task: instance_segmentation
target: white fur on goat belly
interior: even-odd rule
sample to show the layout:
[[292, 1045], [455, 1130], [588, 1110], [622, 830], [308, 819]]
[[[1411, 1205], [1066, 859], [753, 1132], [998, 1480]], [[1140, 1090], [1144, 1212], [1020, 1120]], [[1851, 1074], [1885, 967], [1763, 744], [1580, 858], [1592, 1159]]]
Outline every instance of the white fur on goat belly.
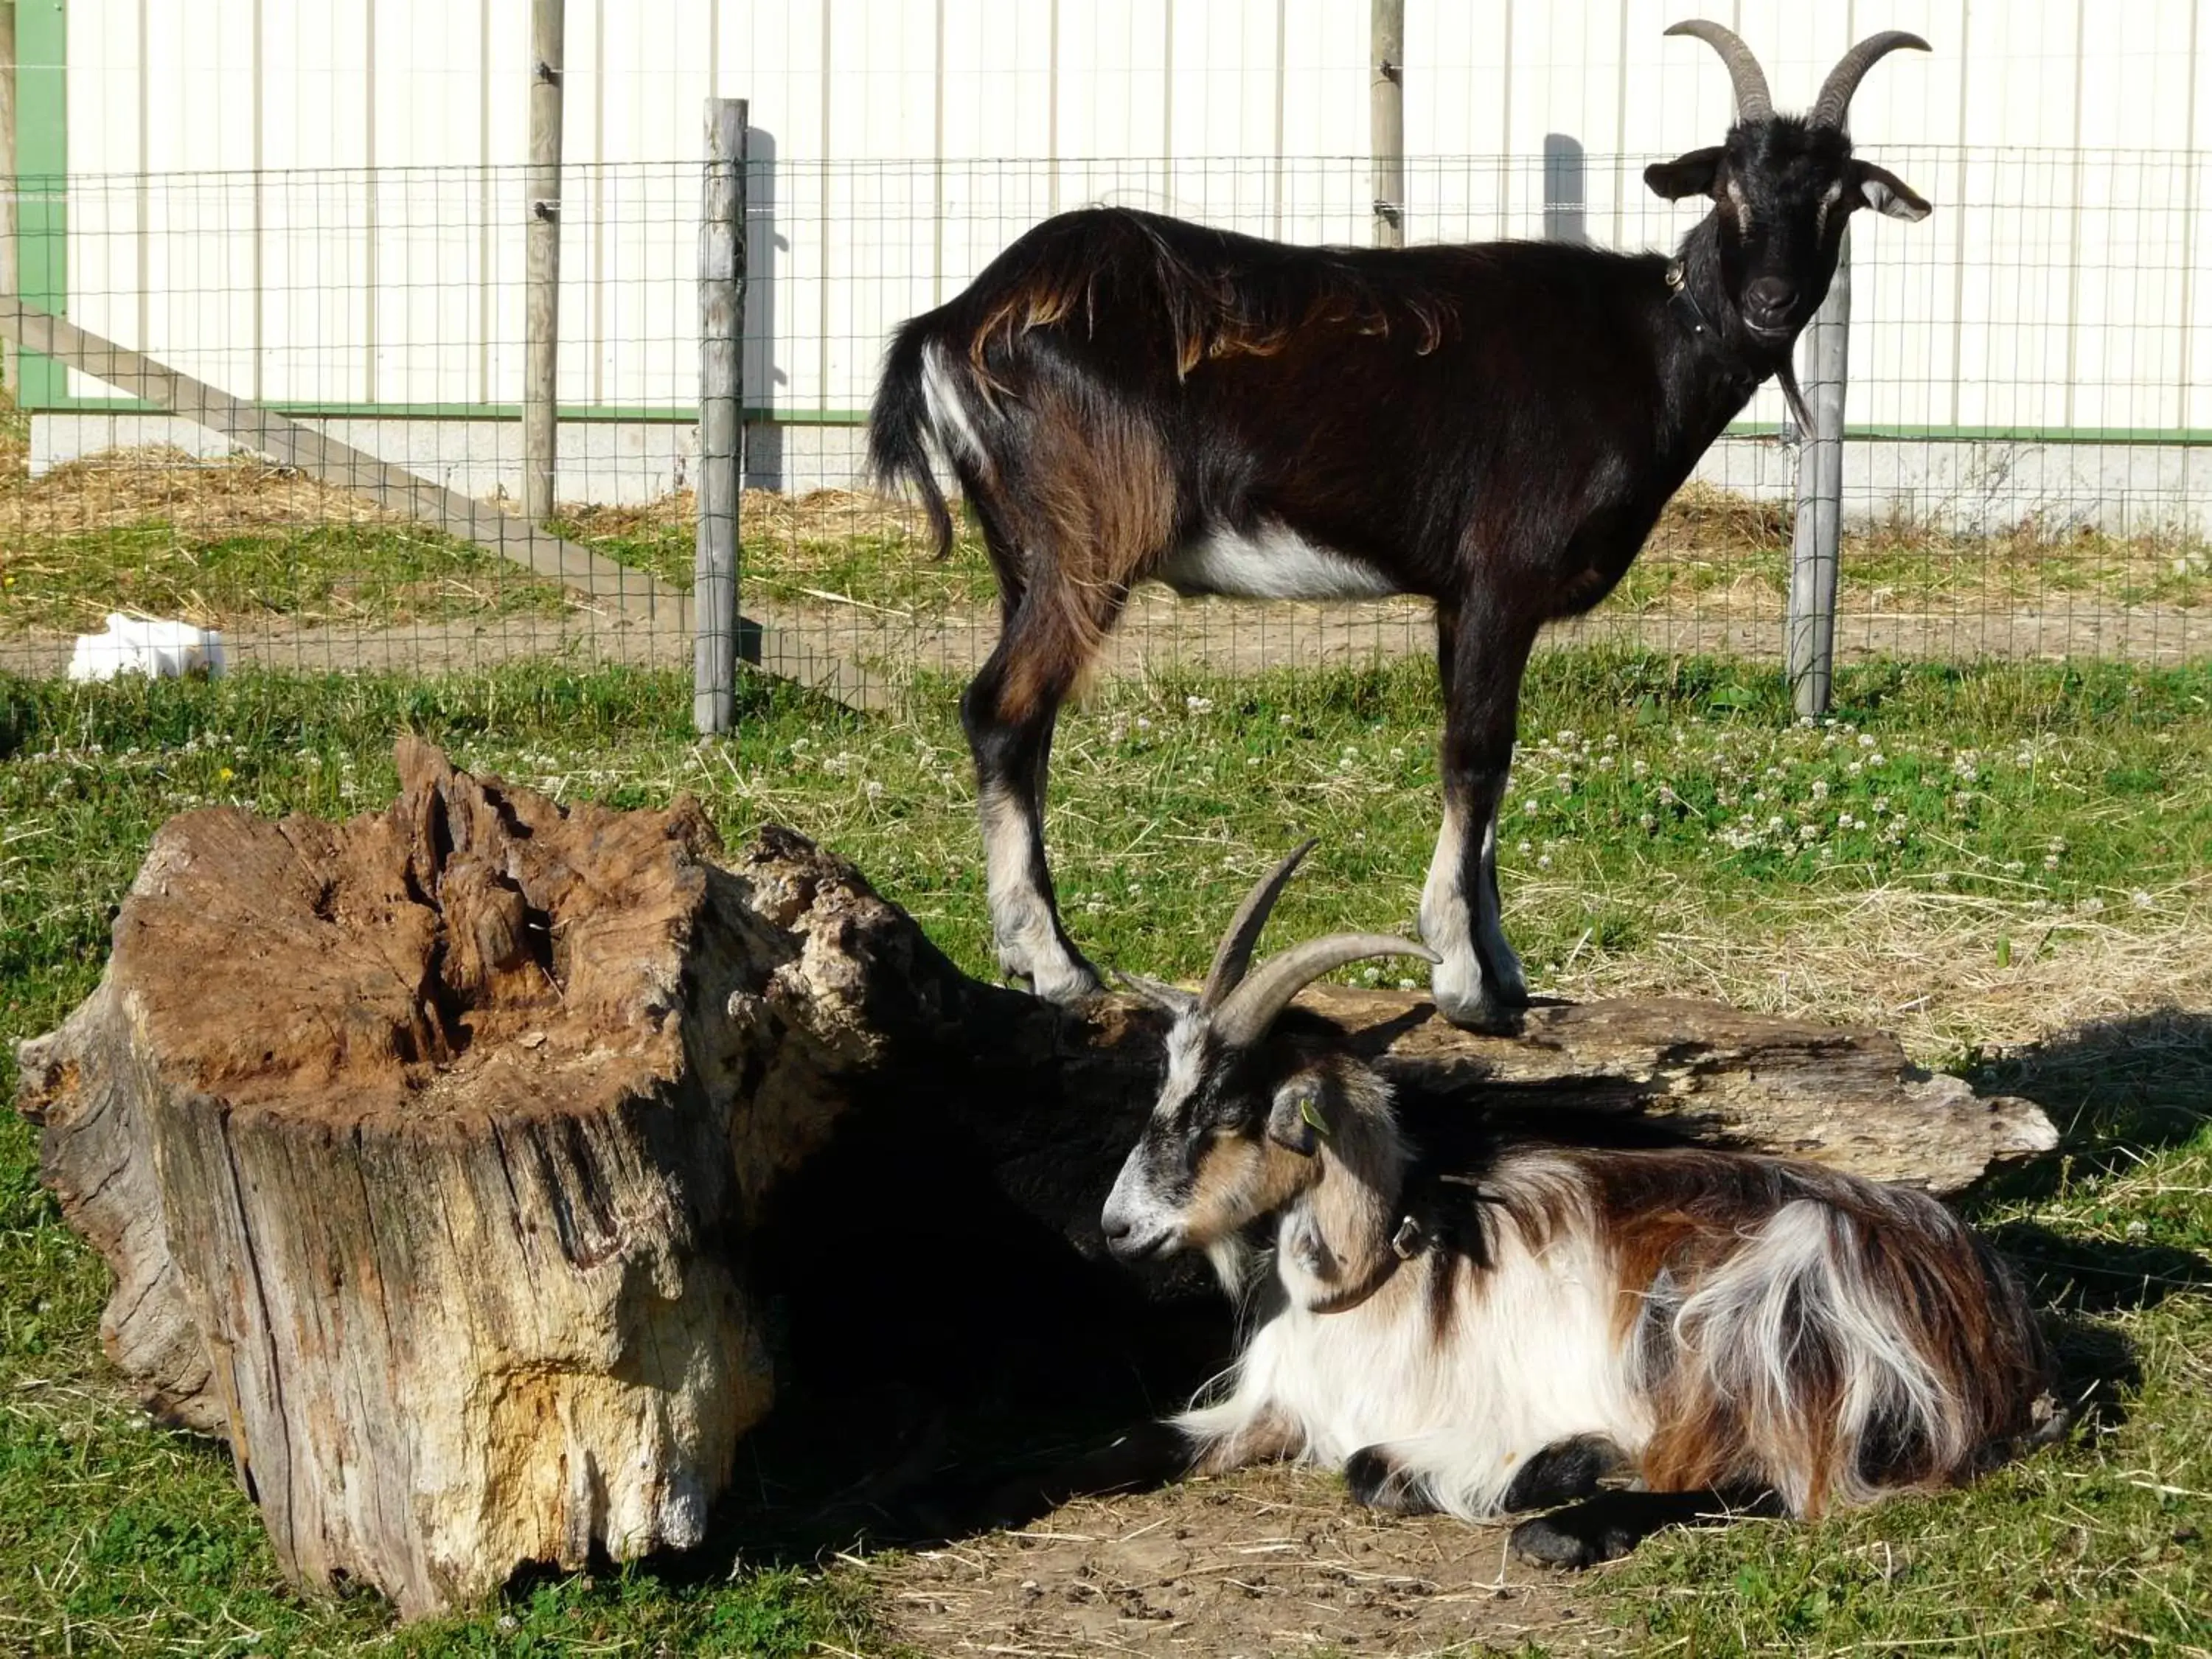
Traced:
[[1337, 1313], [1312, 1310], [1326, 1295], [1296, 1261], [1295, 1234], [1307, 1223], [1302, 1206], [1283, 1214], [1273, 1262], [1287, 1303], [1255, 1332], [1236, 1367], [1222, 1379], [1225, 1395], [1175, 1419], [1197, 1442], [1266, 1437], [1301, 1460], [1337, 1468], [1361, 1449], [1382, 1449], [1437, 1507], [1469, 1520], [1495, 1515], [1526, 1461], [1547, 1447], [1580, 1435], [1603, 1435], [1633, 1460], [1651, 1432], [1632, 1375], [1634, 1321], [1621, 1322], [1619, 1270], [1598, 1243], [1571, 1165], [1534, 1154], [1495, 1169], [1481, 1183], [1486, 1191], [1512, 1185], [1558, 1213], [1560, 1200], [1583, 1212], [1534, 1243], [1502, 1216], [1490, 1233], [1488, 1266], [1425, 1243], [1364, 1301]]
[[[1693, 1150], [1609, 1151], [1508, 1150], [1476, 1178], [1441, 1187], [1442, 1231], [1418, 1237], [1401, 1263], [1346, 1225], [1345, 1188], [1325, 1179], [1280, 1212], [1273, 1267], [1283, 1305], [1254, 1335], [1218, 1400], [1176, 1419], [1195, 1442], [1247, 1445], [1335, 1467], [1367, 1449], [1406, 1496], [1469, 1519], [1498, 1513], [1528, 1462], [1560, 1443], [1591, 1436], [1608, 1443], [1658, 1491], [1735, 1486], [1771, 1490], [1796, 1516], [1872, 1501], [1887, 1491], [1944, 1484], [1972, 1471], [2002, 1436], [2028, 1428], [2039, 1347], [2015, 1283], [1981, 1255], [1965, 1224], [1929, 1196], [1789, 1161]], [[1362, 1300], [1330, 1296], [1364, 1255], [1388, 1275]]]
[[1211, 526], [1172, 551], [1156, 572], [1158, 579], [1185, 597], [1212, 595], [1243, 598], [1323, 600], [1388, 597], [1399, 591], [1390, 579], [1370, 565], [1310, 542], [1279, 522], [1263, 522], [1245, 532], [1218, 525]]

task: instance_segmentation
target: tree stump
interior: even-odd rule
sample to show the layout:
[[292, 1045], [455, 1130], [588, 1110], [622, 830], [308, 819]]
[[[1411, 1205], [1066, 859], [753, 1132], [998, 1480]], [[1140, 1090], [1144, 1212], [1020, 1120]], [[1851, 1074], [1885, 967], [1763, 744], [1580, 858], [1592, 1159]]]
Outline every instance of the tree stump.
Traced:
[[[882, 1240], [943, 1224], [942, 1200], [902, 1158], [876, 1155], [857, 1126], [890, 1124], [987, 1186], [1101, 1298], [1132, 1282], [1104, 1266], [1098, 1208], [1158, 1082], [1158, 1016], [1124, 998], [1065, 1011], [964, 976], [847, 862], [771, 827], [725, 867], [701, 813], [571, 808], [453, 769], [431, 748], [406, 740], [396, 805], [343, 824], [197, 811], [163, 826], [118, 917], [106, 975], [59, 1030], [21, 1046], [19, 1107], [43, 1127], [42, 1173], [117, 1280], [101, 1323], [106, 1352], [156, 1416], [226, 1438], [288, 1571], [307, 1586], [365, 1580], [416, 1617], [493, 1590], [520, 1565], [696, 1545], [729, 1486], [736, 1449], [777, 1393], [767, 1292], [779, 1246], [872, 1206], [888, 1233], [854, 1233], [851, 1252], [881, 1261]], [[1536, 1007], [1511, 1038], [1456, 1032], [1416, 995], [1318, 987], [1308, 996], [1396, 1073], [1460, 1091], [1469, 1111], [1632, 1115], [1948, 1193], [2056, 1138], [2037, 1109], [1914, 1071], [1892, 1039], [1668, 1000]], [[967, 1299], [978, 1328], [1024, 1318], [1001, 1277], [953, 1272], [932, 1293]], [[835, 1142], [852, 1146], [829, 1198], [793, 1178]], [[823, 1299], [856, 1276], [842, 1267], [806, 1283]]]

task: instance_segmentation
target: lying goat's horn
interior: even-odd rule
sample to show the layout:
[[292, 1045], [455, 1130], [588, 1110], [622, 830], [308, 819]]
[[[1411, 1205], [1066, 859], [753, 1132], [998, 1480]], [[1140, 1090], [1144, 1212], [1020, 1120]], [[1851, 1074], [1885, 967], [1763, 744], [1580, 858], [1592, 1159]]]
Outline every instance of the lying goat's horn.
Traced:
[[1373, 957], [1411, 955], [1435, 964], [1441, 958], [1426, 946], [1392, 935], [1347, 933], [1312, 939], [1291, 947], [1265, 961], [1212, 1015], [1212, 1028], [1223, 1042], [1233, 1048], [1249, 1045], [1263, 1037], [1300, 990], [1328, 973], [1351, 962]]
[[1875, 63], [1893, 51], [1906, 48], [1925, 52], [1932, 50], [1924, 40], [1909, 32], [1891, 29], [1871, 35], [1850, 49], [1827, 76], [1808, 119], [1813, 125], [1841, 128], [1845, 125], [1849, 105], [1864, 76]]
[[1317, 838], [1310, 838], [1291, 853], [1248, 893], [1219, 945], [1200, 995], [1200, 1007], [1209, 1012], [1219, 1006], [1245, 977], [1258, 938], [1285, 885], [1305, 856], [1317, 845]]
[[1708, 20], [1688, 20], [1674, 24], [1664, 32], [1668, 35], [1685, 35], [1705, 40], [1720, 55], [1731, 75], [1740, 122], [1770, 118], [1774, 112], [1767, 82], [1761, 66], [1746, 43], [1729, 28]]

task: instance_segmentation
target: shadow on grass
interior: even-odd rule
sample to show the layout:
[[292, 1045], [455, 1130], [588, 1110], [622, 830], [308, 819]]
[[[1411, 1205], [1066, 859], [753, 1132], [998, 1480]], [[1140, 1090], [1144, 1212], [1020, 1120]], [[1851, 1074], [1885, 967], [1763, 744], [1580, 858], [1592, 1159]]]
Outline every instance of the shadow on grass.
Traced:
[[1999, 1176], [1984, 1191], [1987, 1197], [2017, 1200], [2056, 1197], [2075, 1181], [2112, 1174], [2133, 1163], [2139, 1154], [2187, 1142], [2212, 1123], [2212, 1013], [2167, 1009], [2087, 1024], [1969, 1066], [1963, 1074], [1979, 1093], [2022, 1096], [2043, 1108], [2060, 1132], [2057, 1152]]
[[[1970, 1214], [2013, 1204], [2064, 1200], [2081, 1183], [2125, 1175], [2146, 1157], [2191, 1142], [2212, 1125], [2212, 1014], [2170, 1009], [2089, 1024], [1970, 1067], [1965, 1074], [1979, 1092], [2018, 1095], [2037, 1103], [2059, 1128], [2060, 1144], [2052, 1153], [2001, 1173], [1983, 1184], [1968, 1206]], [[2059, 1364], [2061, 1396], [2107, 1425], [2124, 1417], [2124, 1397], [2141, 1379], [2128, 1338], [2104, 1317], [2154, 1307], [2177, 1294], [2212, 1289], [2212, 1260], [2196, 1250], [2163, 1243], [2071, 1233], [2034, 1221], [1983, 1221], [1985, 1236], [2027, 1276]]]

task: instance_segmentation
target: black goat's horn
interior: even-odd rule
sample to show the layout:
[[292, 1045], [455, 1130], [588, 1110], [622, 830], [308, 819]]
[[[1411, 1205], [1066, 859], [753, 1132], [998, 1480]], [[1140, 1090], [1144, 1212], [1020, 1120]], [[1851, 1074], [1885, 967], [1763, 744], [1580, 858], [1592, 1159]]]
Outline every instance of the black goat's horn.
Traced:
[[1223, 1042], [1232, 1048], [1247, 1046], [1261, 1039], [1301, 989], [1346, 963], [1376, 956], [1416, 956], [1434, 964], [1441, 959], [1427, 946], [1389, 934], [1342, 933], [1312, 939], [1291, 947], [1263, 963], [1212, 1015], [1212, 1028]]
[[1890, 30], [1871, 35], [1851, 48], [1836, 65], [1825, 82], [1808, 118], [1812, 125], [1840, 128], [1844, 125], [1850, 103], [1864, 76], [1878, 60], [1896, 50], [1907, 48], [1925, 52], [1932, 50], [1924, 40], [1907, 31]]
[[1732, 76], [1739, 121], [1759, 120], [1771, 117], [1774, 112], [1766, 79], [1755, 56], [1740, 37], [1726, 27], [1708, 20], [1689, 20], [1675, 23], [1664, 31], [1667, 35], [1686, 35], [1706, 41], [1720, 55]]
[[1210, 1012], [1221, 1005], [1244, 978], [1260, 934], [1285, 885], [1305, 856], [1317, 845], [1317, 838], [1310, 838], [1284, 858], [1275, 869], [1255, 884], [1246, 896], [1218, 948], [1200, 998], [1200, 1009]]

